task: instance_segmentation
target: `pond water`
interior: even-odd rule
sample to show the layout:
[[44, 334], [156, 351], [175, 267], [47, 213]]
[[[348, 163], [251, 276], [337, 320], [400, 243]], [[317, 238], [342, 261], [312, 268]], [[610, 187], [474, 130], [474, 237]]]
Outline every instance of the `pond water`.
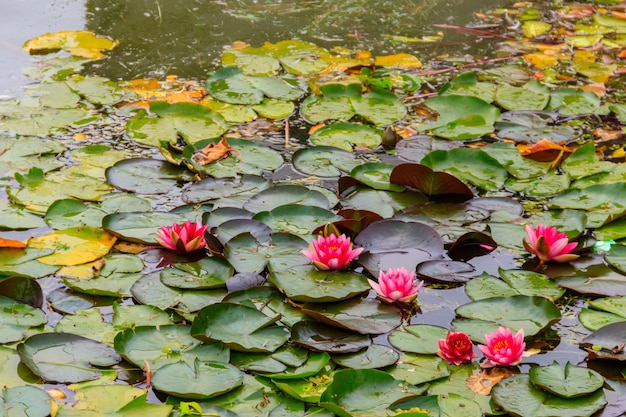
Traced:
[[[4, 20], [0, 30], [0, 96], [20, 95], [22, 86], [31, 82], [21, 74], [21, 69], [32, 64], [33, 59], [20, 48], [26, 40], [48, 32], [85, 29], [119, 40], [121, 44], [105, 59], [89, 64], [85, 71], [116, 80], [126, 80], [155, 77], [161, 79], [170, 74], [189, 79], [205, 80], [210, 72], [219, 68], [222, 50], [237, 40], [259, 47], [262, 43], [295, 38], [312, 42], [326, 48], [343, 47], [355, 50], [366, 50], [377, 54], [410, 53], [425, 61], [437, 55], [438, 61], [471, 62], [475, 59], [493, 58], [491, 46], [499, 42], [499, 38], [481, 38], [433, 26], [439, 24], [462, 26], [484, 23], [475, 19], [473, 13], [487, 7], [491, 10], [513, 4], [507, 0], [447, 0], [443, 1], [413, 0], [380, 1], [356, 0], [335, 1], [327, 0], [282, 1], [244, 0], [26, 0], [0, 5]], [[549, 365], [552, 361], [582, 363], [588, 354], [576, 345], [587, 332], [580, 328], [576, 314], [585, 305], [582, 299], [571, 300], [565, 299], [558, 304], [564, 316], [545, 337], [548, 344], [559, 345], [550, 355], [537, 355], [531, 362], [540, 365]], [[411, 324], [432, 324], [448, 327], [455, 316], [454, 308], [470, 302], [462, 286], [434, 285], [421, 290], [419, 300], [424, 314], [416, 314], [411, 320]], [[483, 256], [469, 262], [479, 271], [498, 276], [498, 268], [511, 269], [519, 267], [517, 255], [501, 250], [497, 254]], [[419, 42], [420, 38], [432, 36], [443, 31], [443, 40], [437, 43]], [[58, 282], [51, 279], [52, 285], [44, 289], [49, 292], [57, 287]], [[50, 322], [61, 318], [48, 311]], [[375, 340], [385, 345], [385, 335]], [[528, 372], [527, 364], [521, 371]], [[112, 314], [109, 308], [104, 313]]]
[[[203, 79], [208, 72], [217, 68], [223, 48], [235, 41], [243, 41], [259, 47], [265, 41], [273, 42], [294, 38], [310, 41], [326, 48], [341, 47], [366, 50], [381, 54], [400, 52], [412, 53], [418, 56], [445, 53], [462, 56], [497, 40], [480, 41], [471, 51], [467, 51], [477, 39], [434, 27], [432, 23], [464, 26], [474, 22], [473, 12], [486, 7], [492, 9], [512, 3], [505, 0], [491, 1], [486, 4], [481, 0], [451, 0], [435, 1], [413, 0], [380, 1], [352, 0], [338, 2], [327, 0], [285, 1], [235, 0], [22, 0], [18, 2], [4, 2], [0, 7], [3, 19], [0, 29], [0, 94], [19, 94], [21, 85], [29, 81], [21, 73], [21, 69], [31, 64], [31, 58], [20, 48], [26, 40], [48, 32], [85, 29], [120, 40], [120, 45], [109, 58], [92, 65], [90, 70], [112, 79], [128, 79], [175, 74], [181, 77]], [[445, 31], [443, 44], [415, 42], [417, 38], [434, 35], [440, 31]]]

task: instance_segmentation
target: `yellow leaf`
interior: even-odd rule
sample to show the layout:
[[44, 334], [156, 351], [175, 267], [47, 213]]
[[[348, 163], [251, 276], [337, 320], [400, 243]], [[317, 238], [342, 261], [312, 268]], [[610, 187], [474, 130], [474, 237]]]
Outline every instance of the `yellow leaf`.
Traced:
[[416, 57], [409, 54], [401, 53], [399, 54], [383, 56], [377, 56], [375, 59], [375, 65], [378, 66], [388, 67], [407, 68], [421, 68], [422, 64], [420, 60]]
[[98, 59], [104, 57], [103, 50], [109, 50], [114, 48], [120, 43], [116, 40], [113, 40], [107, 37], [101, 37], [90, 31], [62, 31], [54, 33], [48, 33], [39, 37], [31, 39], [25, 42], [23, 49], [31, 54], [45, 54], [63, 49], [75, 56], [91, 59]]
[[98, 260], [84, 264], [79, 265], [65, 266], [60, 269], [57, 273], [60, 277], [64, 278], [79, 279], [90, 279], [99, 276], [100, 271], [105, 263], [105, 259], [98, 259]]
[[535, 67], [541, 69], [555, 66], [559, 63], [557, 57], [549, 55], [538, 53], [532, 53], [530, 54], [525, 54], [524, 59], [529, 63]]
[[117, 239], [112, 235], [100, 228], [88, 226], [83, 227], [75, 227], [57, 231], [38, 237], [30, 239], [28, 247], [39, 249], [52, 249], [54, 252], [50, 255], [36, 259], [42, 263], [49, 265], [78, 265], [94, 261], [107, 254]]
[[522, 31], [525, 37], [532, 38], [538, 37], [548, 32], [552, 27], [551, 25], [545, 22], [539, 21], [525, 21], [522, 26]]

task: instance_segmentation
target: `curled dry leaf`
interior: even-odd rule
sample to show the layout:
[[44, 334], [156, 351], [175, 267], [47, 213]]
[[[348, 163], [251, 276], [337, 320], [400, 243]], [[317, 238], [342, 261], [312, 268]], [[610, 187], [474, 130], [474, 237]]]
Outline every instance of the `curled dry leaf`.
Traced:
[[226, 139], [222, 139], [217, 144], [211, 143], [202, 149], [193, 154], [194, 161], [200, 165], [204, 166], [220, 159], [225, 158], [234, 153], [238, 157], [240, 161], [243, 161], [242, 155], [239, 151], [232, 148]]
[[466, 380], [467, 387], [474, 392], [481, 395], [489, 395], [493, 386], [502, 380], [511, 376], [514, 374], [510, 369], [498, 367], [494, 367], [496, 368], [484, 369], [479, 373], [471, 376]]

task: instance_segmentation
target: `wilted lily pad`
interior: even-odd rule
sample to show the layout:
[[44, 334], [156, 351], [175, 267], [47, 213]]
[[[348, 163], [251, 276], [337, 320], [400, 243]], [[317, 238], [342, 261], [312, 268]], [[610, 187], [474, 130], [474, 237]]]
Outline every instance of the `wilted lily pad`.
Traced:
[[90, 262], [99, 258], [107, 254], [117, 239], [112, 235], [100, 228], [92, 227], [79, 227], [56, 231], [40, 237], [31, 239], [28, 246], [37, 249], [51, 249], [55, 251], [54, 253], [37, 259], [38, 261], [49, 265], [75, 265]]
[[90, 31], [62, 31], [54, 33], [49, 33], [29, 40], [23, 45], [23, 49], [32, 54], [45, 54], [63, 49], [75, 56], [93, 59], [98, 59], [104, 57], [102, 51], [115, 48], [120, 42], [106, 37], [99, 36]]
[[626, 354], [624, 351], [624, 346], [626, 343], [626, 321], [622, 321], [606, 325], [585, 338], [581, 345], [588, 353], [591, 359], [606, 359], [626, 361]]

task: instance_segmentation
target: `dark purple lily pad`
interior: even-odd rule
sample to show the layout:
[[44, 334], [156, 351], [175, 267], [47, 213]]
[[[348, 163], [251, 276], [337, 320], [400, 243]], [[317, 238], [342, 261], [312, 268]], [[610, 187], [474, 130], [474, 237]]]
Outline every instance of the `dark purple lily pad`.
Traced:
[[468, 281], [476, 276], [475, 268], [471, 265], [465, 262], [445, 260], [432, 260], [420, 263], [416, 269], [417, 276], [421, 278], [433, 281], [449, 283], [463, 283]]
[[445, 172], [436, 172], [424, 165], [407, 163], [396, 166], [391, 173], [390, 180], [391, 183], [409, 187], [420, 191], [434, 199], [452, 201], [464, 201], [473, 198], [474, 195], [470, 188], [457, 178]]

